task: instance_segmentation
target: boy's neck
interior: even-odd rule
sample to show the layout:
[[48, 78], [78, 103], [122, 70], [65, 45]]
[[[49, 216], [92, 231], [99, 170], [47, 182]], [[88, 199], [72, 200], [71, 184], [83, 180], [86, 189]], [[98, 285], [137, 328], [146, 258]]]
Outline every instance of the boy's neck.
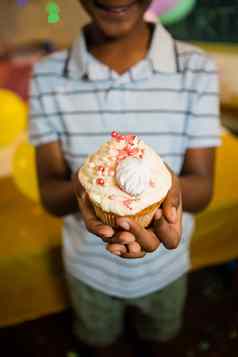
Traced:
[[152, 35], [151, 27], [146, 23], [142, 22], [127, 36], [118, 39], [114, 39], [106, 38], [97, 28], [94, 24], [91, 24], [86, 27], [85, 32], [87, 43], [88, 50], [100, 61], [102, 62], [118, 73], [121, 74], [125, 72], [134, 65], [143, 59], [146, 55], [150, 46], [151, 39]]

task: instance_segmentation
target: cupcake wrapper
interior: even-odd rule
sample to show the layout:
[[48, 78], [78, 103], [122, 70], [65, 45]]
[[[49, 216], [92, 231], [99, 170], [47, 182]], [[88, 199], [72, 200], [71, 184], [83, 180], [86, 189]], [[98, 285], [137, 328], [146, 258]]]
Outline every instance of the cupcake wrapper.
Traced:
[[[154, 204], [148, 207], [134, 215], [126, 216], [124, 217], [131, 219], [135, 221], [144, 228], [148, 227], [150, 224], [156, 211], [161, 205], [163, 201], [162, 199], [161, 201]], [[101, 220], [104, 224], [109, 225], [114, 228], [118, 228], [117, 224], [116, 223], [117, 218], [121, 217], [121, 216], [103, 211], [100, 207], [92, 203], [97, 217]]]

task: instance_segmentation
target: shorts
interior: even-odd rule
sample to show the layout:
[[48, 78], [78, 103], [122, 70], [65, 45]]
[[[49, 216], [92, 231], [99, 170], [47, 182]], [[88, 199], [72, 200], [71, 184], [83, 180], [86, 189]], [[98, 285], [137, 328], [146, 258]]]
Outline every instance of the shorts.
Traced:
[[128, 299], [113, 297], [96, 290], [77, 279], [71, 275], [67, 275], [67, 279], [73, 308], [75, 315], [74, 334], [79, 337], [81, 341], [89, 345], [97, 347], [109, 345], [117, 341], [123, 333], [125, 308], [129, 306], [136, 306], [138, 312], [134, 317], [134, 324], [139, 337], [144, 340], [149, 341], [151, 340], [165, 342], [177, 336], [181, 328], [183, 321], [183, 314], [186, 297], [187, 287], [187, 276], [185, 275], [164, 288], [158, 291], [139, 298], [132, 298]]

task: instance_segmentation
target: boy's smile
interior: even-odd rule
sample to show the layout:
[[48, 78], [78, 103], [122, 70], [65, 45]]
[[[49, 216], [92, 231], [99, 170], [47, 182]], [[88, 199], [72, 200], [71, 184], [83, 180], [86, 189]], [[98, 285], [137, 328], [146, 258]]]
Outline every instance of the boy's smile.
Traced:
[[123, 4], [122, 0], [119, 4], [115, 4], [115, 1], [113, 5], [109, 3], [108, 5], [106, 1], [101, 2], [103, 1], [94, 0], [93, 2], [97, 8], [107, 13], [109, 14], [107, 15], [113, 15], [122, 16], [127, 14], [131, 9], [131, 8], [136, 6], [137, 2], [137, 0], [126, 1], [125, 3], [125, 0]]
[[139, 25], [137, 24], [143, 21], [143, 17], [144, 13], [150, 4], [152, 0], [80, 0], [80, 1], [84, 8], [97, 26], [107, 37], [118, 38], [124, 36], [126, 36]]

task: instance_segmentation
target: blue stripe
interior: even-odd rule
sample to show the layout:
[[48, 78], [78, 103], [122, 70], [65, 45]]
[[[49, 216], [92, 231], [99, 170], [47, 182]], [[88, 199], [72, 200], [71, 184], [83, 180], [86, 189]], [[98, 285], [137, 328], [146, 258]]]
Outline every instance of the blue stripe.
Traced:
[[[152, 136], [150, 137], [158, 136], [158, 138], [161, 136], [173, 136], [178, 137], [197, 138], [202, 138], [206, 139], [211, 138], [218, 138], [221, 136], [216, 134], [202, 135], [204, 134], [191, 135], [183, 132], [179, 133], [175, 132], [157, 132], [159, 133], [153, 132], [146, 132], [142, 133], [134, 132], [135, 135], [142, 136]], [[41, 138], [53, 135], [63, 136], [70, 137], [100, 137], [104, 136], [107, 137], [111, 134], [109, 133], [89, 133], [73, 132], [75, 133], [69, 132], [62, 132], [58, 133], [52, 132], [48, 132], [44, 133], [38, 134], [31, 133], [31, 138]], [[127, 134], [125, 133], [121, 132], [123, 133], [121, 134]]]
[[[78, 111], [80, 110], [67, 112], [66, 111], [62, 112], [61, 111], [47, 114], [47, 118], [49, 118], [53, 116], [70, 115], [100, 115], [107, 114], [116, 115], [137, 114], [135, 115], [154, 114], [166, 114], [177, 115], [190, 116], [202, 118], [216, 118], [220, 117], [216, 114], [212, 113], [202, 113], [200, 114], [194, 113], [190, 111], [174, 110], [152, 109], [143, 110], [139, 110], [133, 109], [135, 110], [92, 110]], [[43, 118], [42, 117], [42, 113], [35, 113], [31, 114], [31, 119]]]
[[[53, 91], [47, 92], [43, 92], [37, 95], [31, 95], [30, 99], [40, 99], [41, 97], [48, 96], [54, 96], [61, 95], [68, 96], [81, 95], [90, 94], [103, 93], [110, 89], [110, 91], [117, 92], [130, 92], [134, 93], [138, 92], [143, 93], [149, 92], [162, 93], [178, 93], [195, 94], [199, 95], [201, 94], [198, 90], [194, 89], [189, 89], [183, 88], [179, 89], [173, 88], [128, 88], [124, 87], [112, 88], [108, 87], [110, 88], [86, 89], [82, 89], [71, 91], [59, 92]], [[218, 92], [210, 91], [204, 91], [201, 95], [208, 96], [218, 96], [219, 94]]]

